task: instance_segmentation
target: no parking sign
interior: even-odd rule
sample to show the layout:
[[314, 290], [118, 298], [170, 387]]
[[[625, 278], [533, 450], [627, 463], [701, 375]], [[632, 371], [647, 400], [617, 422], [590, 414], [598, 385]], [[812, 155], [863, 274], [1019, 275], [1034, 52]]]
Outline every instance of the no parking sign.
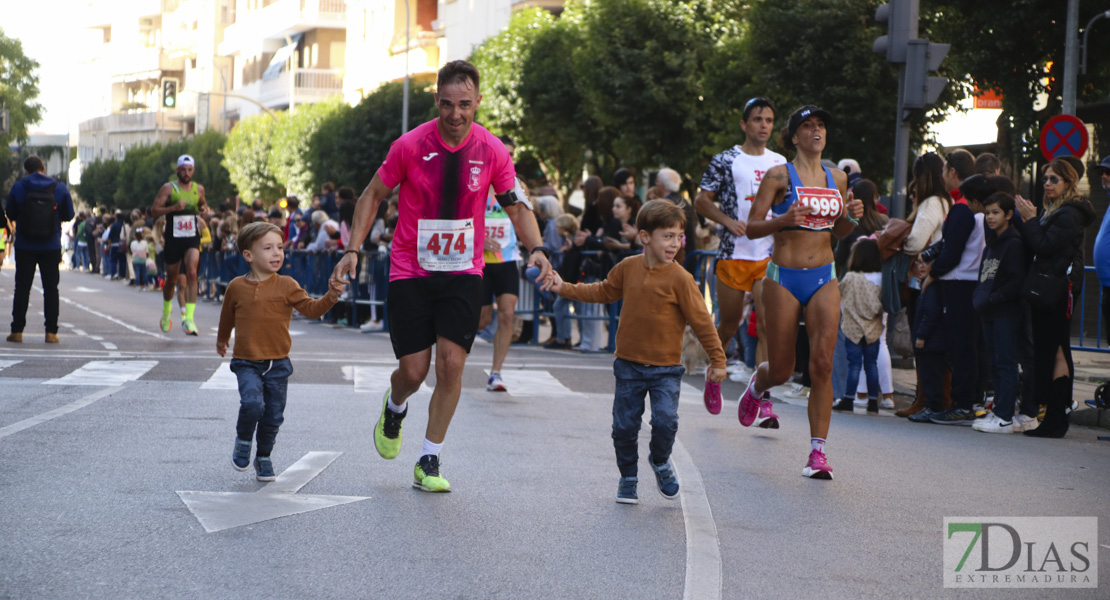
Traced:
[[1072, 115], [1059, 115], [1050, 119], [1042, 129], [1040, 137], [1040, 148], [1043, 155], [1048, 161], [1065, 156], [1081, 157], [1087, 151], [1089, 139], [1085, 124], [1079, 119]]

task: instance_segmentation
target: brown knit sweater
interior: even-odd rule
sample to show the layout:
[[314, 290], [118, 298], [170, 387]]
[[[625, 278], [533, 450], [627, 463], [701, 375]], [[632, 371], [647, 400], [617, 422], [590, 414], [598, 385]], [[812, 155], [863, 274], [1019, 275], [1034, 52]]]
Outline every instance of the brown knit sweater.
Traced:
[[293, 308], [308, 318], [319, 318], [338, 302], [338, 293], [332, 290], [319, 299], [312, 299], [292, 277], [275, 275], [260, 283], [243, 276], [233, 279], [228, 286], [223, 302], [218, 331], [217, 344], [227, 345], [233, 328], [237, 333], [233, 351], [233, 358], [256, 361], [284, 358], [288, 356], [291, 348], [289, 329]]
[[561, 284], [560, 295], [569, 299], [600, 303], [611, 303], [624, 298], [616, 338], [616, 356], [629, 361], [654, 366], [673, 366], [681, 364], [682, 338], [685, 325], [689, 324], [710, 358], [712, 367], [724, 369], [726, 365], [726, 356], [719, 340], [713, 320], [692, 276], [675, 261], [649, 270], [642, 254], [625, 259], [612, 269], [605, 281], [589, 284]]

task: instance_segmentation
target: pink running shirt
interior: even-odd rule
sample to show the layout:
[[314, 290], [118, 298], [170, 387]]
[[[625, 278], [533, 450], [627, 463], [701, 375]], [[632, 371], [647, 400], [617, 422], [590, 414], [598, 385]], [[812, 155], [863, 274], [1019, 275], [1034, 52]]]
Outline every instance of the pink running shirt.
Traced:
[[[482, 126], [474, 123], [469, 134], [459, 147], [452, 148], [441, 138], [435, 119], [419, 126], [396, 140], [377, 173], [382, 182], [391, 189], [400, 183], [398, 223], [391, 251], [390, 281], [431, 276], [436, 273], [423, 269], [418, 260], [418, 232], [421, 220], [464, 220], [473, 226], [473, 248], [464, 248], [474, 256], [469, 268], [448, 272], [453, 275], [470, 274], [481, 275], [484, 267], [483, 250], [485, 234], [484, 219], [490, 186], [498, 193], [504, 193], [515, 185], [515, 170], [510, 156], [503, 143]], [[451, 245], [457, 250], [463, 247], [459, 239]]]

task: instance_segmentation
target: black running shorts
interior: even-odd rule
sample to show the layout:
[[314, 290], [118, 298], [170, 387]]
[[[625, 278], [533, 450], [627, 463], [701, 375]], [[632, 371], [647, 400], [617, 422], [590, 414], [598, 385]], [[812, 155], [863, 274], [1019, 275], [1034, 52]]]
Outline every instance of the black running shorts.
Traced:
[[511, 261], [500, 263], [486, 263], [483, 272], [483, 287], [482, 306], [493, 304], [496, 298], [504, 294], [508, 294], [519, 297], [520, 275], [517, 261]]
[[165, 264], [170, 265], [181, 262], [189, 249], [199, 249], [200, 245], [200, 236], [195, 236], [191, 237], [183, 238], [166, 237], [164, 248], [164, 260]]
[[396, 358], [416, 353], [431, 347], [436, 341], [441, 336], [461, 346], [469, 353], [473, 344], [479, 321], [483, 283], [479, 275], [441, 275], [397, 280], [389, 282], [387, 304], [391, 340]]

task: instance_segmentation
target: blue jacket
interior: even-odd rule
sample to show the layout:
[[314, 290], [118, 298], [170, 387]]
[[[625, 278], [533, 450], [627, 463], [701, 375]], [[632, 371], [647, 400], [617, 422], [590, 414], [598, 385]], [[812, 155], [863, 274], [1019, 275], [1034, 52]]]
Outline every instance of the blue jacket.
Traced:
[[992, 319], [998, 317], [1008, 317], [1021, 318], [1023, 310], [1019, 294], [1027, 273], [1025, 245], [1021, 235], [1014, 227], [1009, 226], [1000, 237], [988, 228], [986, 236], [987, 242], [980, 266], [980, 278], [973, 294], [973, 306], [983, 319]]
[[1105, 214], [1095, 240], [1093, 254], [1093, 263], [1099, 280], [1104, 287], [1110, 287], [1110, 209]]
[[55, 225], [55, 230], [53, 239], [49, 241], [29, 241], [24, 239], [19, 226], [19, 214], [29, 190], [41, 190], [49, 187], [56, 180], [39, 173], [33, 173], [16, 182], [12, 187], [5, 206], [5, 212], [8, 219], [16, 223], [16, 232], [15, 249], [36, 251], [61, 249], [61, 222], [69, 221], [73, 219], [75, 215], [73, 203], [69, 190], [64, 183], [58, 182], [54, 192], [59, 220]]

